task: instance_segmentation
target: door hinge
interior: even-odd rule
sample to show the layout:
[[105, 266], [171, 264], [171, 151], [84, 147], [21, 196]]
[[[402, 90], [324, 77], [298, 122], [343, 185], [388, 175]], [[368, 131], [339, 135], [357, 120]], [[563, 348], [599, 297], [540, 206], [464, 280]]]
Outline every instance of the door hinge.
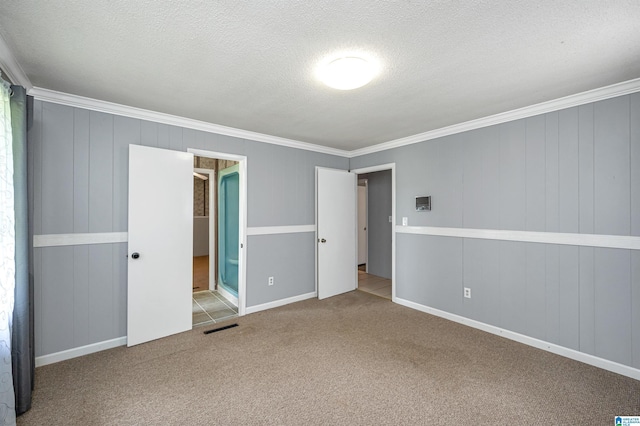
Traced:
[[241, 243], [240, 246], [240, 248], [243, 248], [243, 243]]

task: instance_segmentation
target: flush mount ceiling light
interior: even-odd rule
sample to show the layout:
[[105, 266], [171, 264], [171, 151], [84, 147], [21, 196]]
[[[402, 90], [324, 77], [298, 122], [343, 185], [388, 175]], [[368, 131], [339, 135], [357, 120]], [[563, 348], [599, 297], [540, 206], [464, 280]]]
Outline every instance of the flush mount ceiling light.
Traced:
[[363, 86], [370, 82], [375, 74], [375, 67], [369, 62], [364, 59], [353, 56], [348, 57], [343, 57], [336, 59], [321, 67], [319, 71], [319, 77], [325, 84], [333, 88], [341, 90], [352, 90]]

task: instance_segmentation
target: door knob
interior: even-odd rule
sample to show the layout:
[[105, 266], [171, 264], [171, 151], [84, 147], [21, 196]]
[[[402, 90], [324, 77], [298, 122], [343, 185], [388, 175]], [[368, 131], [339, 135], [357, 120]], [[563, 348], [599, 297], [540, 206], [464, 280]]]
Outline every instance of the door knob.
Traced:
[[326, 243], [326, 239], [323, 238], [319, 241], [322, 243]]
[[138, 252], [134, 252], [134, 254], [133, 252], [131, 256], [132, 258], [133, 259], [137, 259], [141, 256], [140, 255]]

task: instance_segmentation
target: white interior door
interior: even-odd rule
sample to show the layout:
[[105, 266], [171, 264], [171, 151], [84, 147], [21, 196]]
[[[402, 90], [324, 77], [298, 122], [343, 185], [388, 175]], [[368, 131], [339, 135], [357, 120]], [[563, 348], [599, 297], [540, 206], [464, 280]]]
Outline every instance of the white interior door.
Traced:
[[192, 266], [193, 244], [192, 240], [193, 226], [193, 154], [135, 145], [129, 146], [128, 280], [127, 329], [127, 346], [134, 345], [192, 329]]
[[360, 185], [356, 188], [358, 188], [358, 256], [358, 265], [365, 264], [367, 263], [367, 235], [367, 187], [365, 183], [364, 187]]
[[345, 171], [321, 168], [317, 168], [316, 181], [316, 191], [317, 201], [316, 208], [317, 240], [317, 272], [318, 298], [322, 299], [350, 291], [355, 290], [357, 277], [356, 236], [356, 175]]

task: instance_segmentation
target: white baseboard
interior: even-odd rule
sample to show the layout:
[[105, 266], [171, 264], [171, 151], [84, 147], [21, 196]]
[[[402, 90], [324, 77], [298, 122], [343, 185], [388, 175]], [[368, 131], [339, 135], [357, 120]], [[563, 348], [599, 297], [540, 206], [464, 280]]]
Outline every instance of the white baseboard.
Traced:
[[640, 369], [638, 369], [578, 351], [514, 332], [444, 311], [433, 308], [400, 298], [395, 298], [394, 302], [407, 307], [465, 325], [537, 348], [619, 374], [638, 380], [640, 380]]
[[71, 349], [47, 355], [36, 357], [35, 362], [36, 367], [47, 365], [82, 356], [101, 351], [117, 347], [126, 345], [127, 341], [127, 336], [117, 338]]
[[263, 304], [247, 307], [245, 313], [248, 314], [255, 313], [261, 311], [278, 307], [283, 306], [288, 304], [305, 300], [317, 297], [317, 292], [312, 292], [300, 295], [274, 301]]

